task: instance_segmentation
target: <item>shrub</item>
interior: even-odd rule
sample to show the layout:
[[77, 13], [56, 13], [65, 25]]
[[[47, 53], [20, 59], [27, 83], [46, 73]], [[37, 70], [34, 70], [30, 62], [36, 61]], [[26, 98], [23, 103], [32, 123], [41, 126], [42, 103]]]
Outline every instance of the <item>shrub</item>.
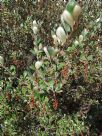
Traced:
[[[79, 2], [78, 0], [79, 6], [74, 0], [67, 4], [66, 2], [54, 0], [55, 1], [49, 0], [42, 1], [32, 0], [25, 1], [17, 0], [1, 0], [1, 6], [2, 24], [0, 54], [0, 129], [0, 134], [8, 136], [29, 135], [47, 136], [52, 135], [52, 136], [71, 135], [98, 135], [101, 133], [102, 109], [102, 97], [101, 93], [102, 87], [102, 62], [101, 31], [102, 16], [101, 13], [101, 1], [89, 1], [88, 3], [85, 1]], [[73, 15], [76, 13], [74, 8], [77, 4], [78, 9], [78, 16]], [[66, 20], [70, 18], [70, 21]]]

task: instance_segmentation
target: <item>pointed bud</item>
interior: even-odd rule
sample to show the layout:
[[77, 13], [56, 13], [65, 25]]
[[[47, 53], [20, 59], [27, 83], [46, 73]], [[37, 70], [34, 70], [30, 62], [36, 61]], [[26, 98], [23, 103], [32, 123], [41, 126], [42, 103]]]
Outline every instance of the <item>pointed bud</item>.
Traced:
[[37, 27], [37, 23], [35, 19], [33, 22], [33, 27]]
[[38, 32], [38, 28], [37, 27], [33, 27], [32, 29], [34, 34], [37, 34]]
[[59, 49], [57, 48], [55, 48], [55, 53], [58, 53], [59, 51]]
[[63, 18], [65, 22], [71, 26], [72, 29], [75, 22], [71, 14], [66, 10], [65, 9], [62, 15]]
[[86, 36], [87, 35], [89, 31], [85, 28], [83, 31], [83, 35]]
[[56, 33], [57, 36], [62, 43], [63, 45], [66, 41], [67, 37], [65, 32], [63, 28], [61, 26], [57, 28]]
[[39, 49], [40, 51], [43, 47], [42, 43], [40, 43], [39, 45]]
[[52, 35], [53, 41], [54, 39], [54, 44], [57, 45], [58, 45], [59, 41], [58, 43], [58, 37], [56, 35]]
[[79, 42], [76, 40], [74, 43], [76, 46], [79, 45]]
[[73, 13], [72, 12], [73, 17], [75, 20], [76, 22], [78, 19], [79, 15], [80, 15], [82, 10], [80, 6], [78, 5], [77, 4], [74, 8]]
[[83, 40], [83, 35], [80, 35], [79, 38], [79, 39], [80, 44]]
[[47, 47], [45, 47], [43, 48], [45, 53], [48, 58], [49, 59], [50, 59], [50, 55], [48, 51]]
[[0, 64], [3, 65], [4, 64], [4, 60], [2, 56], [0, 56]]
[[38, 70], [42, 65], [43, 64], [42, 61], [37, 61], [35, 64], [35, 68]]

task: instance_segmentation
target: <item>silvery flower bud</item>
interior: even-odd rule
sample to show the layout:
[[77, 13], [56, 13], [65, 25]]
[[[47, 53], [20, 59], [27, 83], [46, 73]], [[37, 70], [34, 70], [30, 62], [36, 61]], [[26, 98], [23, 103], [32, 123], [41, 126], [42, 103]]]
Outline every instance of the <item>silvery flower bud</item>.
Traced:
[[2, 91], [2, 87], [0, 87], [0, 93]]
[[59, 51], [59, 49], [57, 48], [55, 48], [55, 53], [58, 53]]
[[76, 5], [73, 10], [73, 14], [72, 12], [73, 17], [75, 20], [76, 22], [78, 18], [81, 13], [82, 10], [80, 6], [78, 5]]
[[52, 35], [53, 41], [54, 39], [54, 44], [57, 45], [58, 45], [59, 41], [58, 42], [58, 37], [56, 35]]
[[66, 41], [67, 37], [65, 32], [63, 28], [61, 26], [57, 28], [56, 33], [57, 36], [62, 43], [63, 45]]
[[100, 20], [101, 22], [101, 18], [98, 18], [96, 21], [97, 24]]
[[37, 61], [35, 64], [35, 68], [38, 70], [42, 65], [43, 64], [42, 61]]
[[37, 27], [37, 23], [35, 19], [33, 22], [33, 27]]
[[47, 47], [44, 47], [43, 49], [47, 57], [50, 59], [50, 55], [48, 51]]
[[66, 23], [70, 25], [73, 30], [73, 26], [75, 22], [71, 14], [66, 10], [65, 9], [62, 15], [63, 18]]
[[87, 35], [89, 31], [86, 29], [84, 29], [83, 33], [85, 37]]
[[41, 50], [43, 46], [41, 42], [39, 45], [39, 50]]
[[34, 27], [36, 26], [32, 27], [33, 33], [36, 34], [38, 33], [38, 27]]
[[83, 35], [80, 35], [79, 38], [79, 39], [80, 44], [83, 40]]
[[76, 40], [74, 43], [76, 46], [79, 45], [79, 42]]
[[69, 24], [67, 24], [65, 20], [64, 21], [62, 14], [61, 17], [61, 22], [63, 26], [64, 30], [66, 30], [66, 34], [67, 33], [71, 31], [70, 28], [71, 28]]
[[0, 56], [0, 64], [3, 65], [4, 64], [4, 60], [2, 56]]

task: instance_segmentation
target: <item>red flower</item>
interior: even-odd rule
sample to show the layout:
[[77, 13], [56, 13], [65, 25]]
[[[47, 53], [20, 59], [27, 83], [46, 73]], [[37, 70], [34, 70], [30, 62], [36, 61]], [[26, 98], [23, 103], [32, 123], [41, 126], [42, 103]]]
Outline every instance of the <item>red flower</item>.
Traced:
[[57, 110], [58, 108], [58, 100], [55, 98], [53, 101], [53, 106], [54, 110]]
[[35, 103], [34, 96], [31, 96], [30, 100], [29, 101], [29, 105], [30, 109], [34, 108], [35, 107]]

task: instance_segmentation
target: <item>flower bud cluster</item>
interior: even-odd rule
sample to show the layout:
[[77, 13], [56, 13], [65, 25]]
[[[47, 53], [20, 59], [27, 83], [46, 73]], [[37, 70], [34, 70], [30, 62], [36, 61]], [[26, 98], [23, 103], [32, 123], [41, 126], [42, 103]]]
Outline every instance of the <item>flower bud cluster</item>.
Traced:
[[[66, 24], [67, 25], [64, 27], [70, 26], [73, 31], [73, 27], [75, 23], [76, 21], [77, 23], [78, 18], [81, 13], [82, 9], [81, 8], [76, 2], [72, 2], [70, 1], [67, 5], [65, 10], [63, 12], [61, 16], [61, 20], [62, 24]], [[59, 26], [56, 31], [56, 35], [53, 35], [52, 37], [54, 40], [54, 44], [57, 45], [58, 43], [61, 44], [59, 43], [64, 44], [66, 42], [67, 36], [66, 28], [62, 27], [64, 26]]]

